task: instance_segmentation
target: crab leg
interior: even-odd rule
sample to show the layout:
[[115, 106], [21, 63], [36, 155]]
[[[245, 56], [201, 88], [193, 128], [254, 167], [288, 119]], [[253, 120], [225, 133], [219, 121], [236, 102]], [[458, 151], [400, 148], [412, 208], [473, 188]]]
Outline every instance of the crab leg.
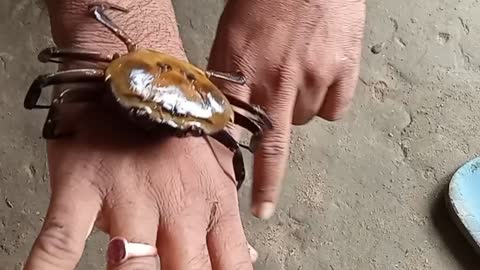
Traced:
[[59, 109], [61, 104], [68, 103], [77, 103], [88, 102], [94, 100], [99, 97], [102, 92], [95, 88], [69, 88], [63, 91], [57, 96], [59, 97], [54, 98], [53, 103], [50, 107], [43, 128], [42, 134], [43, 138], [48, 139], [55, 139], [61, 137], [67, 136], [72, 134], [69, 132], [57, 132], [57, 126], [59, 122]]
[[98, 89], [86, 88], [70, 88], [63, 91], [59, 96], [59, 97], [54, 99], [53, 103], [50, 107], [43, 127], [42, 133], [42, 137], [46, 139], [58, 139], [56, 138], [72, 135], [71, 132], [66, 131], [58, 132], [57, 127], [59, 123], [60, 117], [59, 109], [59, 105], [65, 103], [78, 103], [91, 101], [97, 97], [99, 93]]
[[128, 10], [122, 7], [106, 2], [100, 2], [89, 5], [89, 11], [95, 18], [95, 19], [106, 27], [118, 38], [126, 45], [129, 52], [131, 52], [137, 49], [137, 44], [133, 40], [133, 39], [128, 36], [128, 34], [115, 24], [105, 13], [106, 10], [115, 10], [123, 12], [128, 12]]
[[104, 54], [99, 52], [82, 50], [83, 49], [69, 48], [63, 48], [51, 47], [43, 50], [38, 54], [38, 60], [43, 63], [49, 62], [58, 63], [62, 63], [66, 59], [79, 60], [88, 61], [107, 62], [107, 63], [112, 61], [114, 57], [113, 56]]
[[[59, 72], [41, 75], [36, 78], [31, 85], [28, 91], [24, 101], [24, 107], [27, 109], [47, 109], [51, 107], [50, 105], [38, 105], [37, 103], [39, 99], [44, 88], [52, 85], [70, 83], [75, 83], [96, 82], [100, 83], [105, 81], [104, 73], [102, 70], [92, 69], [73, 69], [75, 70], [59, 71]], [[96, 92], [98, 93], [98, 89]]]
[[215, 78], [231, 82], [243, 85], [244, 84], [246, 83], [246, 79], [245, 78], [240, 72], [235, 73], [226, 73], [217, 71], [207, 70], [206, 72], [205, 70], [205, 75], [209, 78]]
[[239, 108], [245, 110], [255, 116], [258, 116], [263, 125], [269, 129], [273, 128], [272, 120], [270, 118], [263, 109], [259, 106], [255, 105], [251, 105], [233, 96], [228, 94], [224, 94], [232, 105]]
[[233, 160], [232, 159], [235, 176], [235, 179], [237, 183], [237, 190], [239, 190], [245, 179], [245, 172], [243, 155], [241, 151], [240, 146], [236, 140], [225, 130], [211, 135], [209, 135], [219, 142], [225, 146], [234, 153]]
[[263, 136], [263, 125], [256, 120], [246, 116], [234, 110], [234, 119], [235, 124], [241, 126], [253, 134], [252, 135], [251, 140], [249, 146], [239, 145], [241, 146], [248, 149], [250, 152], [254, 153], [258, 144], [261, 140]]
[[[271, 120], [265, 112], [259, 106], [253, 105], [253, 106], [231, 95], [223, 93], [228, 99], [232, 105], [244, 109], [252, 114], [260, 117], [262, 122], [269, 128], [272, 128], [272, 124]], [[224, 80], [243, 85], [247, 82], [245, 78], [241, 72], [233, 73], [226, 73], [212, 70], [208, 70], [204, 72], [208, 78], [215, 78]]]
[[63, 103], [74, 103], [95, 100], [102, 92], [95, 88], [70, 88], [62, 91], [53, 101], [51, 105], [37, 105], [38, 101], [44, 88], [53, 85], [69, 83], [104, 82], [104, 73], [102, 70], [88, 69], [78, 69], [74, 70], [62, 71], [54, 73], [41, 75], [34, 80], [24, 100], [24, 107], [27, 109], [49, 109], [43, 128], [42, 134], [45, 139], [53, 139], [68, 134], [57, 134], [56, 129], [58, 118], [59, 105]]

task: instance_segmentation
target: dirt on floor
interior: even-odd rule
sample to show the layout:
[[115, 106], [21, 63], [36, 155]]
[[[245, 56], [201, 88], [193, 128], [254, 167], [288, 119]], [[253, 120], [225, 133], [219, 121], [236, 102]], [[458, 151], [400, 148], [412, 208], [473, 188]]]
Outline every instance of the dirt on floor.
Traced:
[[[403, 1], [389, 0], [370, 0], [362, 61], [362, 71], [354, 106], [346, 119], [335, 123], [328, 123], [319, 119], [294, 130], [289, 170], [278, 212], [269, 222], [259, 221], [250, 216], [248, 209], [250, 180], [242, 193], [242, 209], [248, 238], [261, 254], [255, 269], [330, 270], [365, 269], [422, 269], [451, 270], [480, 269], [480, 261], [446, 214], [443, 201], [443, 192], [450, 177], [457, 167], [480, 153], [480, 94], [480, 17], [480, 2], [476, 0]], [[38, 74], [53, 70], [54, 66], [46, 66], [37, 62], [36, 53], [45, 46], [52, 44], [46, 10], [41, 0], [0, 0], [0, 156], [0, 269], [20, 269], [40, 228], [49, 199], [45, 154], [45, 143], [40, 137], [45, 114], [27, 112], [22, 106], [24, 95], [32, 79]], [[224, 0], [174, 0], [182, 35], [190, 60], [204, 67]], [[86, 250], [78, 269], [104, 269], [105, 235], [96, 231], [88, 241]]]

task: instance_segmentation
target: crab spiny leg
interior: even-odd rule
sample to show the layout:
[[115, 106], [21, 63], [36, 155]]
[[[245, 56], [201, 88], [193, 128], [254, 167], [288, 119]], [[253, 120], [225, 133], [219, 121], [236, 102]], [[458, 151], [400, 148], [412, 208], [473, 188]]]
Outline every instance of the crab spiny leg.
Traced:
[[63, 63], [63, 61], [67, 59], [72, 60], [88, 61], [107, 62], [107, 63], [112, 61], [114, 57], [110, 55], [103, 54], [99, 52], [82, 50], [83, 49], [69, 48], [63, 48], [49, 47], [51, 48], [46, 48], [41, 51], [38, 55], [38, 60], [43, 63], [49, 62], [58, 63]]
[[94, 3], [89, 5], [89, 11], [95, 18], [95, 19], [106, 27], [118, 38], [127, 46], [127, 51], [131, 52], [137, 49], [137, 45], [128, 35], [128, 34], [115, 24], [105, 13], [105, 11], [110, 9], [124, 12], [128, 12], [128, 10], [122, 7], [104, 2]]
[[233, 165], [237, 190], [240, 189], [245, 179], [245, 171], [243, 155], [241, 151], [240, 146], [236, 140], [225, 130], [211, 135], [210, 136], [222, 144], [234, 153], [232, 163], [233, 161]]
[[31, 85], [28, 91], [24, 101], [24, 107], [27, 109], [45, 109], [50, 108], [50, 105], [38, 105], [37, 103], [41, 95], [43, 89], [51, 85], [70, 83], [100, 82], [104, 82], [105, 80], [104, 72], [102, 70], [90, 69], [75, 69], [73, 70], [61, 71], [54, 73], [41, 75], [36, 78]]

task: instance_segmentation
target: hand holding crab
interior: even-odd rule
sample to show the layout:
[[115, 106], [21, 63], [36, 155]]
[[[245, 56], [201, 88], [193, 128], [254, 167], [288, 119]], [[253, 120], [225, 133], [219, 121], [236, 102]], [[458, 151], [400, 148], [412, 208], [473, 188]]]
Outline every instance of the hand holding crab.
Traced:
[[[304, 124], [316, 115], [331, 120], [338, 119], [348, 107], [357, 78], [365, 5], [364, 1], [300, 1], [229, 0], [219, 25], [209, 67], [215, 70], [234, 72], [238, 69], [248, 80], [245, 86], [240, 75], [201, 70], [168, 55], [185, 58], [170, 1], [139, 1], [115, 0], [117, 5], [131, 9], [130, 16], [116, 11], [107, 16], [104, 11], [108, 8], [124, 9], [107, 4], [91, 5], [89, 11], [98, 20], [86, 19], [87, 0], [48, 0], [54, 40], [60, 48], [45, 49], [39, 56], [41, 61], [61, 62], [61, 72], [38, 76], [25, 99], [26, 108], [48, 108], [49, 112], [44, 127], [44, 137], [54, 139], [47, 142], [52, 190], [52, 196], [47, 218], [26, 265], [26, 269], [73, 269], [81, 255], [86, 238], [94, 224], [112, 236], [111, 269], [158, 269], [153, 257], [125, 259], [137, 252], [160, 254], [162, 269], [252, 269], [239, 214], [235, 187], [227, 181], [223, 169], [231, 167], [231, 153], [222, 147], [191, 138], [177, 138], [156, 130], [157, 124], [170, 127], [176, 135], [211, 136], [233, 152], [233, 171], [239, 188], [244, 175], [240, 144], [224, 129], [234, 123], [253, 133], [251, 144], [244, 147], [254, 151], [260, 139], [265, 138], [256, 155], [254, 174], [253, 211], [256, 216], [266, 218], [271, 216], [278, 198], [288, 151], [290, 124]], [[38, 105], [37, 100], [44, 86], [63, 84], [52, 105]], [[127, 45], [127, 54], [110, 54], [123, 50], [111, 40], [106, 27]], [[270, 120], [259, 107], [248, 105], [250, 98], [255, 103], [264, 105], [273, 122], [273, 130], [269, 132]], [[136, 33], [143, 49], [125, 33]], [[90, 64], [83, 66], [76, 60], [90, 60]], [[221, 92], [210, 80], [218, 80]], [[127, 122], [122, 114], [128, 115], [133, 121]], [[151, 51], [156, 47], [166, 54]], [[144, 249], [156, 246], [158, 250]]]
[[[249, 105], [233, 96], [225, 95], [210, 81], [209, 77], [217, 78], [244, 85], [245, 81], [241, 74], [231, 74], [213, 71], [205, 71], [177, 58], [155, 50], [139, 48], [137, 44], [104, 13], [109, 9], [128, 12], [125, 8], [104, 2], [89, 5], [89, 12], [127, 46], [128, 53], [124, 55], [116, 53], [112, 57], [99, 52], [65, 48], [48, 48], [39, 53], [39, 61], [61, 63], [66, 60], [87, 60], [107, 63], [106, 69], [75, 69], [37, 76], [25, 98], [24, 106], [28, 109], [50, 109], [44, 127], [42, 136], [46, 139], [54, 139], [68, 135], [74, 131], [57, 131], [58, 125], [61, 120], [58, 114], [60, 106], [71, 103], [103, 101], [110, 98], [110, 102], [115, 100], [120, 110], [127, 112], [134, 122], [147, 129], [157, 129], [174, 128], [178, 136], [201, 136], [210, 135], [235, 153], [233, 162], [238, 189], [245, 179], [243, 159], [240, 146], [247, 148], [253, 152], [262, 136], [264, 128], [271, 128], [270, 120], [260, 107]], [[83, 82], [106, 83], [100, 86], [109, 90], [101, 91], [97, 89], [77, 87], [64, 90], [53, 101], [53, 105], [37, 105], [38, 101], [44, 88], [51, 85]], [[253, 133], [252, 140], [249, 146], [241, 146], [225, 129], [228, 124], [239, 124]], [[245, 116], [234, 109], [231, 104], [249, 113], [250, 117]]]
[[[253, 132], [252, 144], [244, 147], [252, 150], [262, 135], [264, 129], [270, 126], [269, 119], [259, 107], [251, 106], [231, 96], [225, 96], [208, 78], [214, 77], [242, 84], [242, 75], [200, 70], [183, 60], [182, 47], [171, 48], [179, 39], [175, 24], [162, 34], [173, 36], [173, 40], [142, 39], [141, 43], [149, 45], [143, 49], [105, 13], [110, 8], [112, 16], [126, 10], [118, 6], [105, 3], [90, 4], [80, 3], [85, 9], [79, 9], [77, 1], [50, 1], [49, 5], [52, 22], [65, 15], [73, 16], [59, 24], [52, 24], [52, 31], [59, 48], [49, 48], [40, 52], [39, 59], [43, 62], [56, 62], [61, 64], [61, 71], [37, 76], [26, 95], [24, 106], [29, 109], [49, 109], [42, 136], [48, 140], [48, 154], [52, 196], [45, 223], [26, 264], [26, 269], [73, 269], [81, 256], [86, 239], [94, 225], [109, 234], [111, 238], [107, 254], [109, 269], [158, 269], [158, 261], [154, 259], [159, 255], [162, 269], [252, 269], [252, 259], [240, 219], [236, 189], [241, 185], [244, 175], [243, 161], [239, 145], [224, 128], [234, 122]], [[169, 1], [160, 1], [137, 7], [123, 17], [138, 19], [141, 14], [154, 22], [166, 14], [165, 22], [172, 21], [173, 11]], [[108, 35], [95, 42], [95, 35], [110, 31], [127, 46], [127, 54], [109, 53], [120, 51], [117, 45], [106, 46]], [[42, 105], [38, 104], [42, 91], [52, 85], [56, 87], [52, 104]], [[208, 136], [216, 139], [208, 142], [193, 137]], [[92, 17], [99, 23], [83, 28]], [[142, 31], [155, 31], [158, 27], [154, 24]], [[80, 25], [67, 26], [69, 22], [82, 21]], [[228, 175], [233, 175], [237, 185], [228, 180]], [[165, 53], [156, 52], [153, 47], [162, 49]], [[58, 30], [64, 27], [74, 32]], [[73, 44], [84, 48], [71, 48]], [[95, 51], [103, 46], [110, 48]]]

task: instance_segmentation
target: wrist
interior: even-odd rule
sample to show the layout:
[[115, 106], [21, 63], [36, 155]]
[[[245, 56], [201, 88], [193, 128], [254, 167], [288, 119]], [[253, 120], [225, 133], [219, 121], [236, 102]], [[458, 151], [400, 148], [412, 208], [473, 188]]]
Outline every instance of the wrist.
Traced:
[[[186, 59], [183, 47], [179, 33], [173, 8], [170, 0], [159, 0], [153, 1], [141, 0], [137, 1], [131, 0], [111, 0], [108, 2], [128, 9], [128, 13], [117, 11], [108, 11], [109, 17], [120, 27], [125, 31], [142, 47], [158, 50], [173, 55], [182, 59]], [[126, 53], [126, 46], [107, 29], [88, 14], [88, 5], [94, 1], [88, 0], [67, 0], [61, 1], [51, 0], [47, 0], [47, 4], [50, 17], [52, 36], [56, 46], [64, 48], [78, 48], [101, 52], [107, 54], [120, 53]]]

